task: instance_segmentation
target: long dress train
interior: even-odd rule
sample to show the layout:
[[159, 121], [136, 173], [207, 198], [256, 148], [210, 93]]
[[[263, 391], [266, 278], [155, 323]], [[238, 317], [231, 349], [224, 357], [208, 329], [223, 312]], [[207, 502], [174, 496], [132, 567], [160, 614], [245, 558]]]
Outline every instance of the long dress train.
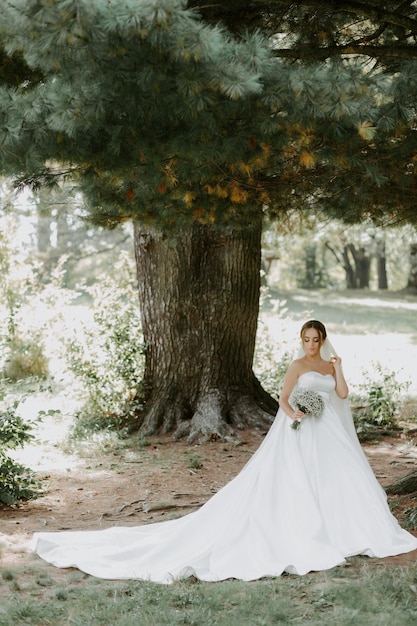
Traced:
[[401, 528], [389, 509], [384, 491], [377, 481], [356, 437], [343, 422], [334, 390], [334, 376], [308, 372], [299, 377], [298, 386], [315, 390], [324, 398], [325, 408], [321, 418], [306, 417], [297, 431], [291, 428], [292, 420], [280, 409], [270, 430], [261, 445], [239, 474], [197, 511], [178, 519], [136, 527], [114, 527], [103, 530], [35, 533], [35, 550], [45, 560], [58, 567], [76, 567], [85, 572], [103, 579], [144, 579], [166, 584], [191, 575], [206, 581], [217, 581], [232, 578], [250, 581], [266, 576], [277, 576], [283, 573], [305, 574], [310, 571], [325, 570], [344, 563], [347, 556], [362, 554], [374, 557], [387, 557], [417, 549], [417, 538]]

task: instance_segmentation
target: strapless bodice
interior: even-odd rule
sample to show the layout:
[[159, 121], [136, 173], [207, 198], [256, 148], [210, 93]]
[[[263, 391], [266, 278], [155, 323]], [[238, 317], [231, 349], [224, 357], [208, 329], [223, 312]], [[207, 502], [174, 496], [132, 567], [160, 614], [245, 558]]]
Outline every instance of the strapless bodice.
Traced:
[[322, 374], [316, 371], [309, 371], [300, 375], [298, 379], [298, 387], [302, 389], [311, 389], [318, 393], [326, 400], [328, 399], [330, 394], [335, 388], [335, 378], [330, 374]]

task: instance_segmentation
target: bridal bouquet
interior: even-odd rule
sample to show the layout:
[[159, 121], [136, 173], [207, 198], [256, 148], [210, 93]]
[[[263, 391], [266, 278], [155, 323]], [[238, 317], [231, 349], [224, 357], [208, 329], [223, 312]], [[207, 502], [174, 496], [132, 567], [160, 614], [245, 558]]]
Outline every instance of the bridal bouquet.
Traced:
[[[296, 389], [292, 395], [290, 400], [292, 405], [293, 405], [308, 416], [313, 417], [320, 417], [324, 409], [324, 402], [322, 397], [315, 391], [308, 389]], [[294, 429], [298, 429], [302, 422], [298, 420], [294, 420], [290, 427]]]

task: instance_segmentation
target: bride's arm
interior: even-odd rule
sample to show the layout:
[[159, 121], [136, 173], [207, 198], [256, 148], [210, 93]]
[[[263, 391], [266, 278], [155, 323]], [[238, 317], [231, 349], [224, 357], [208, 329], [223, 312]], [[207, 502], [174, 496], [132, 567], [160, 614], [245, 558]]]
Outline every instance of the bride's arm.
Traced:
[[301, 419], [306, 415], [302, 411], [294, 410], [289, 403], [289, 398], [292, 391], [297, 381], [299, 373], [299, 368], [298, 364], [294, 361], [289, 367], [285, 376], [283, 386], [281, 393], [279, 397], [279, 405], [288, 416], [295, 421]]
[[336, 381], [336, 385], [335, 390], [338, 396], [342, 399], [347, 399], [349, 391], [342, 369], [341, 362], [341, 358], [338, 356], [332, 356], [330, 360], [333, 365], [334, 369], [334, 376]]

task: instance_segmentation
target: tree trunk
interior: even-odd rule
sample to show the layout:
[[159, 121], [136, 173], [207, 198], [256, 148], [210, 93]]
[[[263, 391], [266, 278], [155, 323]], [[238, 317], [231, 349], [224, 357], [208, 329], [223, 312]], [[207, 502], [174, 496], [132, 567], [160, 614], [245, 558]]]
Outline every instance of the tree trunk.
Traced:
[[369, 288], [370, 280], [370, 266], [371, 262], [370, 258], [366, 253], [365, 249], [362, 246], [357, 253], [355, 258], [356, 266], [356, 270], [358, 278], [358, 285], [360, 289], [365, 289]]
[[199, 437], [214, 438], [235, 434], [234, 428], [257, 427], [269, 427], [278, 403], [263, 390], [252, 370], [257, 324], [259, 301], [261, 250], [261, 224], [251, 228], [227, 233], [214, 230], [207, 226], [195, 225], [176, 234], [175, 238], [165, 239], [160, 232], [135, 224], [135, 249], [144, 338], [147, 347], [144, 379], [145, 408], [132, 426], [145, 434], [174, 431], [174, 438], [188, 436], [190, 443]]
[[377, 241], [377, 252], [376, 250], [377, 258], [377, 265], [378, 285], [378, 289], [383, 290], [388, 290], [388, 282], [386, 262], [386, 249], [385, 240]]
[[304, 288], [308, 289], [312, 289], [316, 287], [316, 245], [314, 244], [312, 245], [307, 245], [305, 249], [305, 269]]
[[45, 255], [49, 252], [51, 245], [51, 232], [52, 218], [48, 215], [42, 215], [40, 211], [38, 211], [36, 222], [36, 226], [37, 248], [38, 252]]
[[[363, 247], [356, 249], [355, 245], [351, 243], [344, 245], [343, 255], [344, 267], [346, 274], [347, 289], [353, 289], [357, 288], [362, 289], [369, 288], [370, 276], [370, 258]], [[353, 259], [353, 266], [349, 258], [350, 254]]]
[[346, 279], [346, 285], [347, 289], [355, 289], [357, 285], [356, 282], [356, 273], [350, 261], [349, 254], [350, 249], [348, 245], [344, 245], [343, 250], [343, 266], [345, 271]]
[[417, 290], [417, 243], [410, 244], [409, 260], [410, 258], [410, 267], [407, 286], [408, 288]]

